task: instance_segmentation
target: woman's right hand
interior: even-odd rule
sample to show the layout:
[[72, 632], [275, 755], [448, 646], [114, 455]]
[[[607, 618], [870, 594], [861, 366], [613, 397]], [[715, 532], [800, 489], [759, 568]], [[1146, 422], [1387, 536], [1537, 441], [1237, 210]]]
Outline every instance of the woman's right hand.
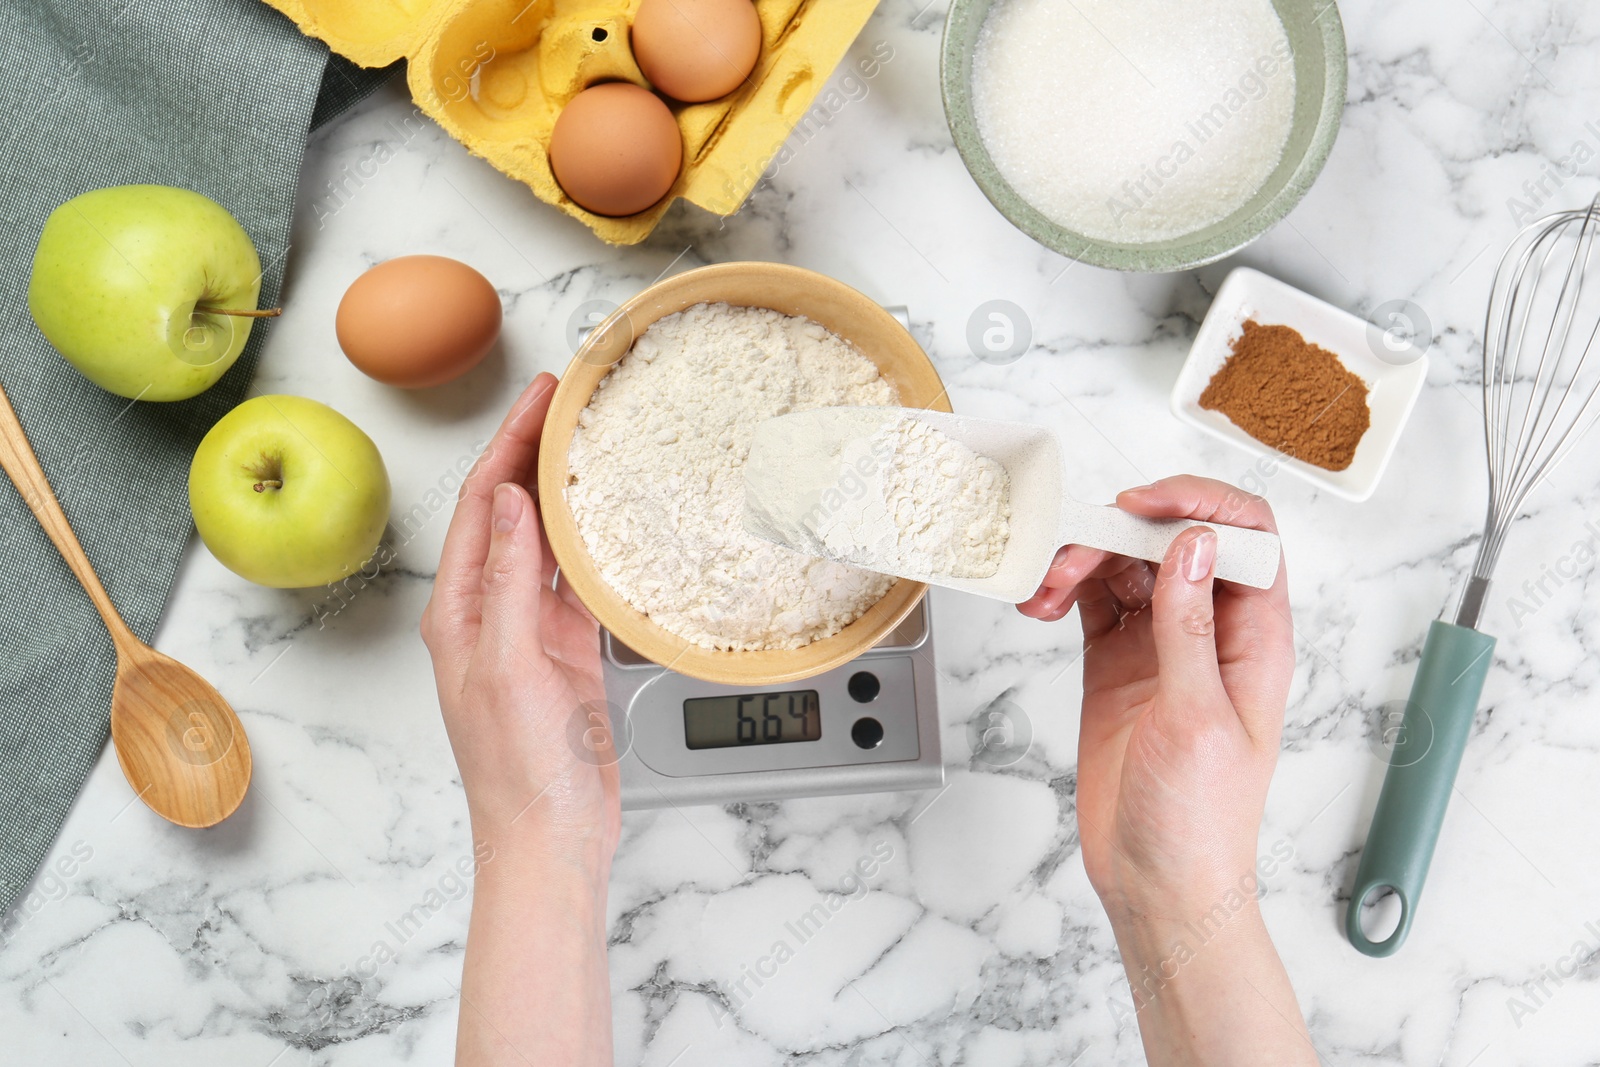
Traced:
[[[1166, 902], [1198, 894], [1208, 902], [1254, 869], [1258, 828], [1276, 758], [1294, 661], [1293, 640], [1283, 569], [1269, 590], [1214, 582], [1215, 532], [1198, 526], [1177, 537], [1161, 566], [1074, 545], [1060, 550], [1040, 591], [1019, 609], [1034, 618], [1057, 619], [1077, 605], [1084, 634], [1084, 694], [1078, 793], [1086, 867], [1097, 890], [1110, 905], [1156, 893]], [[1276, 532], [1267, 502], [1219, 482], [1184, 476], [1119, 494], [1117, 505], [1135, 514], [1212, 521]]]
[[[1041, 589], [1018, 609], [1034, 618], [1056, 621], [1077, 605], [1084, 635], [1083, 700], [1076, 803], [1085, 867], [1118, 933], [1151, 1063], [1288, 1064], [1315, 1061], [1293, 994], [1257, 911], [1257, 838], [1278, 748], [1295, 658], [1284, 570], [1268, 590], [1214, 582], [1216, 535], [1200, 526], [1178, 536], [1160, 566], [1074, 545], [1060, 550]], [[1223, 483], [1184, 475], [1119, 494], [1118, 507], [1148, 517], [1188, 519], [1276, 531], [1267, 502]], [[1191, 1013], [1213, 1001], [1221, 1005], [1209, 1026], [1197, 1025]], [[1211, 932], [1203, 945], [1195, 931]]]

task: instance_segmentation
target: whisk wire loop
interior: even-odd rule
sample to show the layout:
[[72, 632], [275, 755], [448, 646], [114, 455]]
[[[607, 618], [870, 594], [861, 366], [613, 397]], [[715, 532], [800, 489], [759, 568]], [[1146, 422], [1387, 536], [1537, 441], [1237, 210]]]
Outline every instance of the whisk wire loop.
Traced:
[[1484, 531], [1456, 623], [1475, 626], [1489, 580], [1509, 532], [1528, 497], [1569, 454], [1600, 416], [1600, 359], [1591, 357], [1600, 342], [1600, 303], [1594, 286], [1586, 286], [1600, 240], [1600, 199], [1585, 208], [1558, 212], [1531, 223], [1516, 236], [1497, 266], [1485, 320], [1482, 388], [1489, 488]]

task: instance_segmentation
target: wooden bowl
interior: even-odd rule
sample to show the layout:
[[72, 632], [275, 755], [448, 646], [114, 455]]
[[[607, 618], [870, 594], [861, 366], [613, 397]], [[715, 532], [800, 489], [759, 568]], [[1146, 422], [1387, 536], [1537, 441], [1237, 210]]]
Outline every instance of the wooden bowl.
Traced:
[[798, 267], [767, 263], [725, 263], [688, 271], [652, 285], [619, 307], [587, 337], [563, 375], [553, 398], [542, 435], [538, 467], [538, 495], [548, 539], [562, 574], [599, 622], [626, 645], [653, 662], [690, 677], [721, 684], [764, 687], [811, 677], [853, 660], [885, 637], [914, 609], [927, 590], [925, 584], [901, 580], [859, 618], [838, 633], [795, 650], [719, 651], [705, 649], [669, 632], [629, 605], [601, 576], [580, 535], [564, 494], [568, 479], [568, 452], [579, 414], [611, 367], [629, 351], [636, 337], [658, 319], [706, 301], [765, 308], [812, 319], [857, 347], [896, 386], [904, 406], [951, 411], [944, 386], [930, 360], [906, 329], [878, 304], [839, 281]]

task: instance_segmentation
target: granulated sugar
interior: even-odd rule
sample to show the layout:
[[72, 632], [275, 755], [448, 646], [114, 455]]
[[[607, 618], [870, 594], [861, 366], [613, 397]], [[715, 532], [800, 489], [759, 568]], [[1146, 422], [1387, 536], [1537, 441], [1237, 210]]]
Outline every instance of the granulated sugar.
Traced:
[[1193, 233], [1234, 213], [1264, 185], [1281, 158], [1293, 119], [1295, 82], [1290, 45], [1269, 0], [1000, 0], [984, 22], [974, 58], [972, 91], [979, 133], [1000, 172], [1019, 195], [1054, 222], [1091, 238], [1131, 243], [1155, 242]]
[[603, 578], [631, 605], [669, 631], [705, 648], [732, 650], [793, 649], [838, 632], [883, 597], [893, 579], [809, 556], [754, 538], [742, 526], [744, 492], [742, 468], [756, 424], [786, 412], [840, 405], [894, 405], [897, 391], [857, 349], [813, 321], [764, 309], [701, 304], [654, 322], [606, 377], [578, 418], [569, 453], [570, 484], [565, 492], [579, 531]]

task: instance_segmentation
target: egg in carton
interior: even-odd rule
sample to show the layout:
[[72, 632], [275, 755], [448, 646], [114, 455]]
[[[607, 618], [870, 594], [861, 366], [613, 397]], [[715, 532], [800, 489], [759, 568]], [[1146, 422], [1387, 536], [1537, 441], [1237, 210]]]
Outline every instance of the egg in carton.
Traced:
[[761, 24], [762, 46], [754, 71], [733, 94], [707, 103], [685, 104], [666, 99], [683, 136], [684, 164], [669, 192], [651, 208], [629, 217], [607, 217], [585, 210], [565, 194], [555, 179], [547, 152], [553, 127], [566, 103], [591, 84], [620, 80], [651, 89], [630, 48], [630, 29], [638, 0], [267, 0], [310, 34], [359, 65], [376, 68], [406, 57], [409, 86], [417, 106], [476, 155], [529, 186], [538, 197], [579, 219], [607, 243], [632, 244], [644, 240], [678, 197], [724, 217], [738, 210], [874, 10], [878, 0], [752, 0]]

